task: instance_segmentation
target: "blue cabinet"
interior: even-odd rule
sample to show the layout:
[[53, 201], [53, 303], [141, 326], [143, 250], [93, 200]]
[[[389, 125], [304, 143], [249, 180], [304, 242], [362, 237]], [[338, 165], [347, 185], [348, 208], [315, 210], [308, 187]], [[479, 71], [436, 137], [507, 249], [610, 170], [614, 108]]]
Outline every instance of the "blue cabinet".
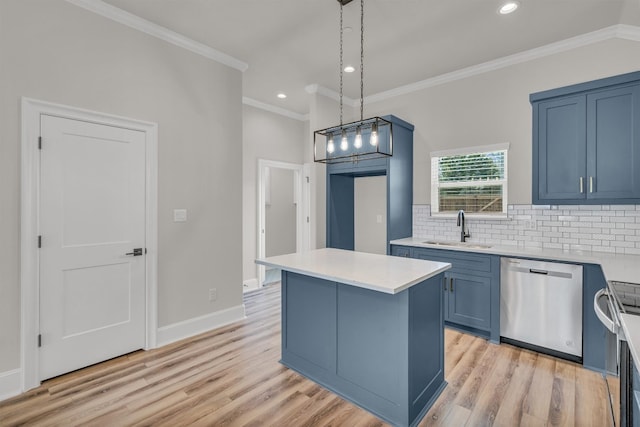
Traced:
[[[393, 156], [388, 157], [327, 165], [326, 186], [326, 246], [330, 248], [353, 250], [355, 245], [354, 236], [354, 180], [360, 177], [373, 176], [386, 176], [387, 212], [387, 253], [390, 253], [389, 241], [412, 236], [413, 186], [413, 134], [414, 126], [392, 115], [382, 117], [393, 124]], [[378, 135], [381, 142], [388, 138], [388, 127]], [[365, 134], [363, 139], [367, 140]]]
[[532, 199], [534, 204], [595, 204], [640, 203], [640, 72], [628, 74], [534, 94], [530, 96], [533, 109], [533, 190]]
[[537, 124], [538, 146], [534, 153], [534, 170], [538, 170], [538, 180], [533, 182], [538, 185], [537, 195], [540, 201], [552, 201], [583, 200], [585, 196], [580, 187], [584, 188], [584, 177], [586, 173], [586, 100], [584, 96], [571, 97], [542, 102], [534, 107], [534, 117], [537, 113]]
[[445, 272], [442, 285], [445, 324], [489, 338], [493, 342], [499, 342], [500, 329], [499, 324], [499, 291], [500, 287], [499, 264], [499, 256], [437, 249], [398, 246], [394, 245], [390, 254], [398, 256], [409, 256], [413, 258], [452, 263], [452, 268]]
[[484, 330], [491, 330], [491, 286], [492, 278], [471, 273], [463, 274], [465, 273], [450, 272], [448, 275], [449, 287], [446, 299], [447, 303], [445, 310], [445, 317], [448, 322], [454, 323]]
[[587, 95], [587, 187], [585, 191], [588, 199], [607, 200], [640, 200], [640, 82], [631, 86], [601, 91]]
[[447, 385], [444, 377], [444, 329], [440, 285], [442, 272], [394, 295], [287, 271], [282, 272], [282, 310], [281, 363], [395, 426], [416, 427]]

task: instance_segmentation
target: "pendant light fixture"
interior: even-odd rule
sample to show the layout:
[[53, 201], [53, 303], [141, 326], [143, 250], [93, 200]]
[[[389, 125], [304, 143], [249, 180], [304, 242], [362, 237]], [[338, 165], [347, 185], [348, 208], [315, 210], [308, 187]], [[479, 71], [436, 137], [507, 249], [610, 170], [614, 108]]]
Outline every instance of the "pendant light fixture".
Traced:
[[[314, 161], [328, 164], [350, 162], [356, 162], [360, 160], [389, 157], [393, 155], [392, 134], [392, 123], [380, 117], [375, 117], [364, 119], [363, 111], [364, 99], [364, 0], [360, 0], [360, 120], [348, 123], [343, 123], [343, 36], [344, 32], [343, 19], [343, 7], [353, 0], [337, 0], [340, 5], [340, 88], [339, 96], [340, 114], [340, 125], [314, 131]], [[335, 141], [339, 141], [338, 150]]]

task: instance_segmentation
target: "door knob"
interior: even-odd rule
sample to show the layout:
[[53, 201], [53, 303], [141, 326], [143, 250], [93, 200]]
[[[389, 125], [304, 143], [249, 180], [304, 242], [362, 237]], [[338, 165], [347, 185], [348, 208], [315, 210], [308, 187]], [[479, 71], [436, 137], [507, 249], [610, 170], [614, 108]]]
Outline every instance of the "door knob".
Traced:
[[137, 248], [133, 249], [133, 252], [127, 253], [124, 255], [131, 256], [139, 256], [143, 255], [143, 249], [141, 248]]

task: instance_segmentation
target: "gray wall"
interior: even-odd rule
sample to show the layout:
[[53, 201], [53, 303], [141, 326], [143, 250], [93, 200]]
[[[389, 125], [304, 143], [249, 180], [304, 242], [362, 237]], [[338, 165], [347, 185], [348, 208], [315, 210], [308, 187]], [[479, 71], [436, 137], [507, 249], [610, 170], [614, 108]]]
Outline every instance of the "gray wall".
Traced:
[[[159, 308], [159, 327], [241, 304], [242, 216], [242, 77], [240, 72], [184, 50], [60, 0], [1, 0], [0, 6], [0, 372], [18, 368], [19, 354], [20, 151], [20, 97], [24, 96], [157, 123], [159, 131]], [[189, 222], [172, 223], [173, 208], [189, 209]], [[208, 302], [208, 288], [218, 287], [218, 301]]]
[[[362, 177], [354, 179], [354, 247], [356, 251], [381, 254], [386, 254], [387, 246], [387, 176], [375, 176], [373, 177]], [[381, 219], [378, 223], [378, 215]]]
[[269, 203], [265, 207], [265, 255], [268, 257], [292, 253], [296, 252], [296, 206], [294, 194], [294, 171], [289, 169], [275, 168], [269, 168], [270, 180], [268, 188], [265, 190], [270, 192]]
[[414, 204], [430, 204], [430, 152], [445, 149], [510, 142], [508, 173], [508, 204], [529, 204], [531, 200], [531, 165], [532, 161], [531, 142], [531, 108], [528, 94], [535, 92], [633, 71], [640, 69], [640, 43], [621, 39], [613, 39], [594, 44], [433, 87], [416, 92], [365, 105], [365, 116], [393, 114], [415, 125], [414, 140]]
[[[317, 130], [333, 126], [339, 123], [339, 104], [335, 101], [322, 95], [316, 94], [312, 94], [310, 98], [309, 130], [307, 136], [309, 143], [305, 146], [304, 157], [306, 162], [310, 162], [312, 165], [310, 173], [311, 185], [311, 201], [310, 205], [312, 226], [311, 233], [311, 249], [326, 247], [326, 166], [321, 163], [314, 163], [313, 142], [313, 132]], [[352, 109], [345, 106], [345, 116], [350, 120], [352, 113]]]
[[258, 159], [275, 160], [289, 163], [300, 164], [304, 163], [304, 146], [308, 141], [305, 131], [306, 127], [304, 122], [282, 116], [249, 106], [243, 105], [243, 149], [242, 182], [243, 212], [242, 219], [243, 237], [242, 241], [243, 249], [243, 281], [257, 279], [257, 267], [254, 262], [257, 256], [257, 181]]

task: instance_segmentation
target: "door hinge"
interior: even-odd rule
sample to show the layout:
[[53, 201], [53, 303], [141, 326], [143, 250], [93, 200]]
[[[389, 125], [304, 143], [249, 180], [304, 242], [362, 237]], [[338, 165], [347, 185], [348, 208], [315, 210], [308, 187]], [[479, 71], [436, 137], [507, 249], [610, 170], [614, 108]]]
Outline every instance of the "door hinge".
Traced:
[[42, 347], [42, 335], [40, 334], [38, 334], [38, 339], [37, 337], [38, 343], [38, 347]]
[[306, 218], [306, 222], [309, 223], [310, 221], [310, 219], [308, 215]]
[[38, 138], [38, 149], [41, 150], [42, 148], [42, 138], [40, 135]]
[[42, 246], [42, 237], [40, 234], [38, 237], [38, 248], [41, 248]]
[[309, 183], [310, 183], [310, 177], [308, 176], [306, 176], [306, 182]]

